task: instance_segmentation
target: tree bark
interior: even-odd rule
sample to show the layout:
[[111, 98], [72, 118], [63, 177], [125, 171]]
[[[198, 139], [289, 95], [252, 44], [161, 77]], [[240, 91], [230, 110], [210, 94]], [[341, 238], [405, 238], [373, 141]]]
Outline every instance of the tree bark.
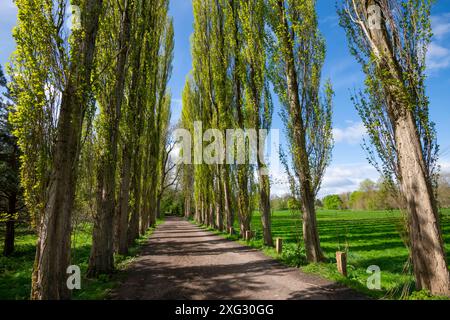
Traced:
[[218, 165], [216, 169], [217, 169], [217, 176], [216, 187], [217, 193], [215, 198], [216, 202], [215, 207], [216, 205], [216, 226], [218, 230], [223, 231], [223, 185], [222, 180], [224, 179], [223, 174], [223, 169], [222, 171], [220, 165]]
[[268, 176], [262, 174], [260, 169], [259, 179], [260, 181], [259, 185], [260, 191], [260, 200], [261, 220], [263, 232], [264, 242], [265, 246], [273, 246], [273, 240], [271, 230], [271, 219], [270, 196], [270, 184]]
[[141, 160], [142, 156], [140, 150], [140, 145], [139, 142], [133, 160], [133, 165], [132, 188], [132, 192], [134, 199], [134, 206], [132, 210], [128, 227], [128, 245], [132, 245], [139, 235], [139, 220], [141, 208], [141, 190], [142, 186], [141, 177], [141, 168], [142, 162]]
[[117, 219], [117, 252], [122, 255], [126, 255], [128, 252], [128, 240], [127, 236], [129, 209], [129, 198], [131, 171], [131, 158], [132, 156], [128, 146], [125, 144], [123, 151], [123, 161], [121, 173], [121, 181], [120, 190]]
[[303, 199], [302, 203], [303, 213], [303, 235], [305, 246], [306, 255], [309, 262], [320, 262], [326, 260], [321, 249], [318, 231], [314, 199], [313, 201], [314, 197], [311, 192], [310, 188], [301, 188], [302, 198]]
[[395, 136], [400, 168], [402, 192], [406, 200], [409, 217], [409, 232], [411, 248], [411, 254], [417, 290], [426, 289], [434, 294], [449, 295], [449, 275], [436, 202], [423, 157], [421, 145], [416, 126], [411, 113], [407, 112], [407, 116], [397, 119], [395, 127]]
[[203, 199], [201, 197], [201, 208], [199, 217], [199, 221], [198, 221], [200, 224], [204, 224], [204, 215], [205, 207]]
[[155, 215], [157, 219], [161, 218], [161, 201], [162, 195], [159, 193], [156, 200], [156, 213]]
[[226, 167], [227, 166], [223, 166], [223, 173], [224, 179], [223, 179], [224, 201], [224, 206], [226, 221], [226, 225], [227, 229], [225, 230], [229, 230], [229, 228], [233, 227], [234, 218], [233, 215], [233, 211], [230, 194], [229, 175], [228, 171]]
[[82, 125], [85, 107], [88, 101], [88, 95], [85, 91], [90, 88], [91, 73], [93, 66], [93, 59], [98, 28], [99, 17], [102, 10], [102, 0], [87, 0], [83, 12], [83, 36], [80, 42], [75, 41], [69, 79], [62, 96], [56, 136], [56, 142], [49, 183], [47, 190], [47, 199], [38, 231], [39, 235], [33, 269], [31, 299], [41, 300], [70, 298], [70, 293], [66, 284], [66, 270], [70, 263], [71, 223], [78, 163]]

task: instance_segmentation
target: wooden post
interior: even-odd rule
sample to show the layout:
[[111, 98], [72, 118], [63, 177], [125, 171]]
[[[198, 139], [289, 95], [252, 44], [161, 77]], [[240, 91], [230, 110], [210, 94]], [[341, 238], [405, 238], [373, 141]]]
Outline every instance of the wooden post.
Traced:
[[338, 251], [339, 252], [336, 252], [337, 267], [339, 274], [340, 272], [343, 276], [347, 277], [347, 261], [346, 254], [347, 253]]
[[281, 254], [282, 252], [283, 242], [282, 238], [276, 238], [276, 250], [277, 254]]
[[234, 235], [234, 228], [232, 227], [229, 228], [229, 233], [230, 235]]
[[248, 230], [245, 232], [245, 240], [247, 241], [251, 240], [252, 236], [252, 231]]

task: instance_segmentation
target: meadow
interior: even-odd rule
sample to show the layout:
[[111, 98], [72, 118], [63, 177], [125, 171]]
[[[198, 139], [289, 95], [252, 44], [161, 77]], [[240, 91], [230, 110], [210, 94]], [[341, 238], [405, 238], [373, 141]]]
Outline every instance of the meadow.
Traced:
[[[408, 261], [408, 251], [404, 243], [403, 218], [399, 211], [334, 211], [318, 210], [318, 225], [321, 245], [328, 260], [326, 263], [312, 264], [306, 263], [302, 241], [302, 231], [300, 215], [289, 211], [274, 211], [272, 218], [272, 231], [274, 239], [279, 237], [283, 239], [283, 253], [278, 256], [273, 248], [264, 247], [262, 241], [262, 230], [259, 214], [255, 213], [252, 220], [252, 228], [256, 233], [255, 238], [246, 244], [261, 249], [267, 254], [282, 261], [287, 265], [299, 267], [306, 272], [320, 275], [331, 280], [335, 280], [366, 294], [371, 297], [391, 299], [408, 298], [416, 299], [430, 298], [426, 292], [414, 292], [414, 284], [411, 267]], [[367, 267], [377, 265], [381, 271], [381, 290], [368, 290], [367, 285], [367, 279], [371, 274], [367, 273]], [[450, 209], [441, 210], [443, 235], [448, 259], [450, 258]], [[335, 255], [336, 251], [347, 251], [348, 269], [348, 275], [346, 279], [337, 272]], [[226, 237], [236, 239], [236, 237]]]

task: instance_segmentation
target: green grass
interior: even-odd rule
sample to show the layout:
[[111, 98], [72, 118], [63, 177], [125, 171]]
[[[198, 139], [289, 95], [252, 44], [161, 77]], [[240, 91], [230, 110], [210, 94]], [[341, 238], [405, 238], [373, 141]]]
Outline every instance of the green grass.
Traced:
[[[302, 232], [300, 216], [287, 211], [278, 211], [273, 213], [272, 222], [272, 231], [274, 239], [279, 237], [283, 239], [283, 253], [279, 256], [273, 248], [263, 247], [262, 230], [259, 213], [255, 213], [252, 220], [252, 228], [256, 233], [255, 238], [248, 242], [240, 241], [242, 243], [261, 250], [267, 255], [277, 259], [288, 265], [299, 267], [305, 272], [320, 275], [326, 278], [342, 283], [359, 291], [371, 297], [392, 299], [405, 298], [421, 299], [428, 298], [436, 298], [430, 296], [425, 292], [414, 292], [414, 279], [410, 271], [405, 271], [404, 267], [408, 257], [408, 252], [400, 236], [402, 218], [398, 211], [330, 211], [320, 210], [318, 214], [318, 225], [321, 245], [328, 260], [328, 263], [312, 264], [307, 264], [302, 246]], [[370, 265], [378, 265], [381, 270], [381, 290], [377, 291], [367, 289], [367, 279], [371, 275], [365, 272]], [[450, 260], [450, 210], [442, 210], [442, 226], [447, 255]], [[346, 251], [348, 256], [348, 278], [343, 277], [337, 272], [335, 256], [336, 251]], [[238, 241], [238, 237], [221, 234], [230, 239]], [[240, 229], [236, 223], [235, 230]], [[402, 295], [404, 289], [406, 294]]]
[[[92, 239], [92, 224], [85, 224], [78, 227], [72, 238], [72, 264], [79, 266], [82, 274], [81, 285], [81, 290], [73, 290], [73, 299], [93, 300], [106, 299], [111, 289], [115, 287], [124, 273], [122, 272], [134, 259], [138, 254], [140, 248], [154, 229], [150, 229], [146, 235], [141, 236], [129, 250], [128, 256], [115, 255], [115, 263], [117, 272], [109, 276], [101, 276], [97, 279], [90, 279], [86, 278], [86, 274], [91, 247]], [[0, 255], [0, 300], [20, 300], [29, 299], [31, 287], [31, 277], [33, 264], [34, 260], [36, 237], [34, 233], [24, 228], [18, 228], [16, 235], [16, 250], [11, 257], [5, 257]], [[158, 220], [157, 225], [161, 224], [163, 220]]]

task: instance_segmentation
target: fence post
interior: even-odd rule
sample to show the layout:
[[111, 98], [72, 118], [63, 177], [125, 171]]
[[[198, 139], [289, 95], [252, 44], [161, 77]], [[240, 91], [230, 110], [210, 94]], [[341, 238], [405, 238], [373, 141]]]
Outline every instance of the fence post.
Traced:
[[337, 268], [339, 273], [346, 277], [347, 277], [347, 257], [345, 252], [341, 252], [339, 250], [336, 254]]
[[283, 245], [283, 241], [282, 238], [276, 238], [276, 250], [277, 254], [281, 254], [282, 252]]

